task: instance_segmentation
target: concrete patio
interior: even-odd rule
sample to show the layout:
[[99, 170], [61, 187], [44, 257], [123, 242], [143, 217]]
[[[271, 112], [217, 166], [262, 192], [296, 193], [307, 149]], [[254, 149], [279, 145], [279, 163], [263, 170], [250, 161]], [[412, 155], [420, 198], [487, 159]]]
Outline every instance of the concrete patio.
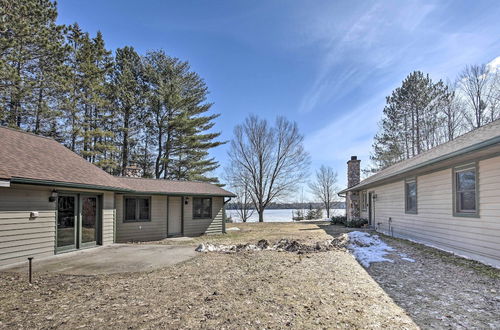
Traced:
[[[65, 253], [45, 258], [37, 259], [33, 259], [33, 271], [36, 277], [36, 273], [48, 273], [74, 275], [92, 275], [136, 272], [153, 270], [178, 263], [190, 259], [196, 255], [194, 246], [141, 245], [133, 244], [114, 244], [108, 246], [92, 248], [79, 251]], [[1, 268], [0, 271], [15, 272], [28, 272], [28, 261], [23, 263]]]

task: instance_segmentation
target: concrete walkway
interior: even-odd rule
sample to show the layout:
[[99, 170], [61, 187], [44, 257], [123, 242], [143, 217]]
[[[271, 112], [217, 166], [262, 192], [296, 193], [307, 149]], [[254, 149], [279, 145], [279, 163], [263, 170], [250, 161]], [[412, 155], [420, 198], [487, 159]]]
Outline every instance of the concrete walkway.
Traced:
[[[196, 255], [194, 246], [139, 245], [133, 244], [115, 244], [107, 246], [92, 248], [74, 252], [65, 253], [45, 258], [37, 259], [33, 259], [33, 273], [50, 273], [76, 275], [91, 275], [121, 273], [137, 272], [153, 270], [178, 263], [190, 259]], [[26, 262], [21, 264], [17, 264], [7, 268], [2, 269], [2, 271], [13, 272], [28, 272], [28, 263]]]

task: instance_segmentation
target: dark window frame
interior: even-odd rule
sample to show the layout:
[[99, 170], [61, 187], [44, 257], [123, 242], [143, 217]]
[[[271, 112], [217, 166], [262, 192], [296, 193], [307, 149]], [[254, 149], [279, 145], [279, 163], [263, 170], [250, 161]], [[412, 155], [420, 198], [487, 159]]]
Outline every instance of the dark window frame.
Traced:
[[[405, 208], [405, 213], [408, 214], [418, 214], [418, 188], [417, 179], [416, 177], [414, 178], [409, 178], [405, 180], [404, 184], [405, 190], [404, 188]], [[409, 191], [408, 186], [410, 184], [415, 184], [415, 208], [410, 210], [408, 201], [409, 199], [409, 194], [408, 196]]]
[[[123, 199], [123, 222], [126, 223], [149, 222], [152, 222], [151, 215], [151, 197], [147, 196], [124, 196]], [[134, 200], [135, 200], [135, 218], [133, 219], [127, 219], [126, 204], [127, 206], [127, 199]], [[148, 200], [148, 219], [141, 219], [140, 217], [140, 213], [139, 200]]]
[[[479, 179], [478, 162], [458, 166], [453, 168], [453, 201], [452, 199], [453, 207], [453, 216], [460, 217], [468, 217], [479, 218]], [[468, 190], [458, 191], [458, 174], [464, 172], [473, 170], [474, 174], [474, 190]], [[467, 191], [474, 191], [475, 205], [475, 210], [464, 210], [460, 209], [459, 202], [460, 193]]]
[[[212, 197], [202, 197], [198, 196], [200, 197], [193, 197], [192, 200], [192, 218], [195, 219], [212, 219], [212, 215], [213, 201]], [[203, 200], [207, 200], [206, 199], [210, 200], [210, 207], [208, 216], [205, 216], [207, 215], [203, 213], [203, 211], [202, 209], [202, 214], [199, 215], [195, 214], [195, 200], [197, 200], [197, 199], [201, 200], [201, 204], [203, 205]]]

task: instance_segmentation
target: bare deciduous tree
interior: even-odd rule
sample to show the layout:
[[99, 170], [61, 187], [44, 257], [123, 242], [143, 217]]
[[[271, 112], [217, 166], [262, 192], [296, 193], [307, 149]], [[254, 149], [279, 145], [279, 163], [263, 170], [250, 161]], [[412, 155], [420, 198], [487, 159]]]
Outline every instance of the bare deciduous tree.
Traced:
[[267, 121], [252, 115], [246, 119], [242, 125], [237, 125], [234, 130], [234, 134], [228, 154], [230, 161], [231, 172], [247, 181], [249, 185], [252, 202], [259, 215], [259, 222], [263, 222], [265, 208], [273, 201], [285, 197], [296, 190], [298, 184], [304, 182], [309, 164], [309, 156], [303, 146], [303, 137], [300, 133], [296, 124], [282, 117], [278, 117], [273, 128]]
[[309, 187], [314, 196], [320, 200], [324, 205], [328, 218], [330, 218], [330, 210], [332, 205], [336, 198], [337, 186], [337, 173], [333, 169], [333, 168], [322, 165], [316, 172], [315, 180], [309, 184]]
[[465, 118], [473, 128], [478, 128], [485, 124], [498, 118], [498, 99], [499, 95], [498, 74], [496, 71], [492, 71], [489, 66], [484, 64], [480, 65], [468, 65], [459, 76], [458, 85], [461, 91], [465, 101], [468, 105], [470, 110], [465, 112]]

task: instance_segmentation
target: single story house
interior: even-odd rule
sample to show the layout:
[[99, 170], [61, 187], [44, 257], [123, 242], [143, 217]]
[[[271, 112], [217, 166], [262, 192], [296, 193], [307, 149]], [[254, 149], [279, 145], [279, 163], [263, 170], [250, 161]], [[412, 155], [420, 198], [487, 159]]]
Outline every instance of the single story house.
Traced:
[[191, 236], [225, 232], [224, 213], [225, 204], [234, 194], [210, 183], [119, 177], [110, 175], [52, 139], [7, 128], [0, 127], [0, 266], [25, 260], [29, 257], [40, 257], [53, 255], [57, 253], [119, 242], [158, 240], [172, 236]]
[[411, 158], [393, 165], [365, 179], [360, 182], [360, 162], [355, 155], [348, 162], [348, 187], [338, 194], [346, 197], [346, 214], [348, 219], [366, 218], [371, 226], [380, 232], [415, 241], [495, 266], [500, 268], [500, 119]]

